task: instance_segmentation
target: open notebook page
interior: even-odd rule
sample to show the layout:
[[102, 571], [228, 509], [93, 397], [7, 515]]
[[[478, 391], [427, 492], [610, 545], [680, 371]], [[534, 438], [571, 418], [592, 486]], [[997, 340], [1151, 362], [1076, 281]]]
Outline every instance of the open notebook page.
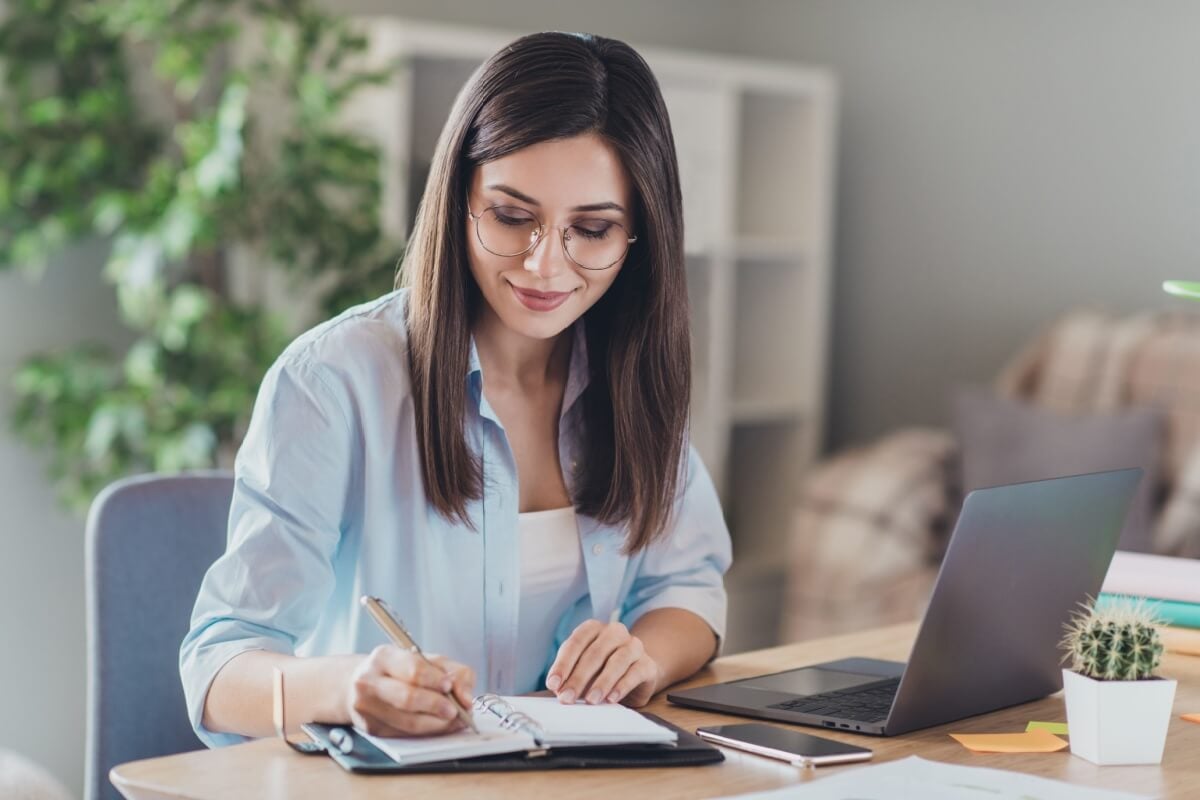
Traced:
[[677, 738], [675, 732], [651, 721], [630, 708], [617, 704], [589, 705], [581, 702], [566, 706], [553, 697], [504, 697], [505, 701], [516, 710], [525, 714], [534, 720], [545, 734], [544, 744], [548, 746], [632, 743], [674, 743]]
[[498, 717], [476, 710], [473, 717], [480, 732], [464, 731], [438, 736], [388, 738], [370, 735], [357, 728], [356, 732], [368, 739], [399, 764], [410, 765], [535, 749], [538, 745], [529, 734], [501, 729]]

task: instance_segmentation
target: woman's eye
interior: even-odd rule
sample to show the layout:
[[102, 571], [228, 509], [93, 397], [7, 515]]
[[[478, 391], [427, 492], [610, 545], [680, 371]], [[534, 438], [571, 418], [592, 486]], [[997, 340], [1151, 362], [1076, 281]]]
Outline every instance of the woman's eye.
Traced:
[[539, 223], [529, 212], [510, 205], [497, 205], [491, 207], [492, 214], [501, 225], [509, 225], [513, 228], [527, 228], [531, 225], [535, 225]]
[[533, 219], [527, 216], [506, 214], [498, 211], [495, 214], [497, 220], [502, 224], [515, 227], [526, 227], [533, 223]]
[[613, 226], [600, 223], [589, 223], [587, 224], [577, 224], [571, 227], [582, 236], [592, 239], [602, 239], [607, 237]]

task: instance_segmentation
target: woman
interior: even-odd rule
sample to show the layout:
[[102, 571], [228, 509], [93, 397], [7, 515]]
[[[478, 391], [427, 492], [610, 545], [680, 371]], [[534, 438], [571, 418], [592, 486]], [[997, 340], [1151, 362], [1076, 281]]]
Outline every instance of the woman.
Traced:
[[[711, 480], [687, 439], [690, 362], [679, 177], [667, 113], [656, 82], [642, 58], [622, 42], [585, 35], [545, 33], [522, 37], [485, 62], [459, 96], [439, 143], [401, 274], [406, 287], [344, 313], [299, 337], [267, 372], [238, 458], [227, 550], [205, 577], [179, 658], [191, 719], [201, 739], [213, 746], [271, 733], [271, 670], [286, 672], [288, 718], [352, 723], [380, 735], [421, 735], [449, 731], [458, 725], [446, 690], [466, 704], [477, 689], [508, 694], [548, 688], [563, 701], [646, 703], [654, 693], [691, 674], [717, 654], [725, 620], [724, 574], [730, 563], [729, 537]], [[427, 651], [441, 653], [438, 670], [390, 644], [356, 602], [363, 593], [384, 597]]]

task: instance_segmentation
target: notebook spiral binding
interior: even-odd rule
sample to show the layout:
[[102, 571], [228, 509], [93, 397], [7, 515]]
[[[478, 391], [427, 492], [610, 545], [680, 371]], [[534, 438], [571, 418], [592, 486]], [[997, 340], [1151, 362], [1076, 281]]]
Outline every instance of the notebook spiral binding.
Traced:
[[488, 712], [500, 719], [500, 725], [503, 729], [525, 733], [533, 737], [540, 746], [545, 741], [545, 732], [537, 721], [528, 715], [515, 709], [500, 696], [495, 694], [486, 693], [474, 698], [473, 705], [476, 710]]

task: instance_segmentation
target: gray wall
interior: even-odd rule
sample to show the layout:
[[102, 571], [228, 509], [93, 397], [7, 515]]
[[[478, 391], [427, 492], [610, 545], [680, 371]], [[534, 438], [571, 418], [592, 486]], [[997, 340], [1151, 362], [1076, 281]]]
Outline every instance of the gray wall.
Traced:
[[9, 377], [27, 354], [91, 340], [123, 347], [129, 339], [119, 324], [110, 291], [102, 285], [98, 268], [105, 250], [94, 244], [67, 251], [39, 283], [31, 283], [12, 270], [0, 274], [0, 553], [0, 748], [14, 750], [42, 764], [75, 792], [82, 786], [85, 701], [85, 646], [82, 521], [59, 509], [44, 473], [45, 456], [25, 448], [10, 436], [8, 421], [12, 405]]
[[1200, 5], [1194, 2], [1089, 0], [963, 2], [959, 0], [809, 0], [801, 3], [752, 0], [742, 6], [733, 46], [766, 57], [827, 63], [839, 77], [843, 91], [831, 394], [831, 443], [836, 446], [864, 440], [906, 423], [939, 423], [945, 418], [947, 389], [959, 380], [985, 381], [1037, 329], [1065, 309], [1085, 303], [1122, 311], [1178, 304], [1157, 289], [1163, 278], [1200, 275], [1200, 47]]

